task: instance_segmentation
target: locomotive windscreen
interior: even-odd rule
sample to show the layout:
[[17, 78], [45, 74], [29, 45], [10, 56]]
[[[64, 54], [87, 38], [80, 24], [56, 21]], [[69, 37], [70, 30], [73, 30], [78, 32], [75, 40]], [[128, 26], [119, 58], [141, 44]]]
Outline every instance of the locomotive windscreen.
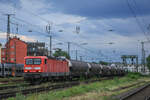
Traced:
[[26, 65], [40, 65], [41, 63], [41, 59], [37, 58], [32, 58], [34, 59], [28, 58], [30, 59], [26, 59]]

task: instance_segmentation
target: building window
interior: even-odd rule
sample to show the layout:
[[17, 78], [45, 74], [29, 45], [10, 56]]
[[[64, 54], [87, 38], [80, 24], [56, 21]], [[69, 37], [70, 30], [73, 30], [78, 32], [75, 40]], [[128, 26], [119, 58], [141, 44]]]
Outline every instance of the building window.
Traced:
[[11, 52], [11, 55], [14, 55], [15, 53], [16, 52]]
[[2, 60], [5, 60], [5, 58], [2, 58]]
[[11, 48], [15, 48], [15, 46], [11, 46]]
[[16, 58], [11, 58], [11, 61], [14, 61], [15, 59]]
[[33, 51], [35, 51], [35, 48], [33, 48]]
[[2, 52], [2, 55], [5, 55], [5, 52]]

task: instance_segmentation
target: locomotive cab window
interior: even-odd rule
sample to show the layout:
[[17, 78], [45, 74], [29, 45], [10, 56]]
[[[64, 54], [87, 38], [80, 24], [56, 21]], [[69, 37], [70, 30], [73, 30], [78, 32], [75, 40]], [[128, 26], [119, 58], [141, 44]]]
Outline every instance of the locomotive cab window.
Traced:
[[41, 59], [34, 59], [34, 64], [38, 65], [41, 64]]
[[33, 59], [26, 59], [26, 64], [29, 65], [33, 64]]
[[41, 59], [37, 58], [32, 59], [30, 58], [31, 59], [26, 59], [26, 64], [29, 65], [33, 65], [31, 64], [36, 65], [40, 65], [41, 63]]

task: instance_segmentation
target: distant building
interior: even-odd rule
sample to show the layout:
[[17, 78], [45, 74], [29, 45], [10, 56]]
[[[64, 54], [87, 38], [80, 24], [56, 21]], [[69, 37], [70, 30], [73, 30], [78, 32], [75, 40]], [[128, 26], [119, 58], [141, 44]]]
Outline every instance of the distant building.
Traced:
[[2, 44], [0, 42], [0, 64], [1, 62], [1, 52]]
[[48, 50], [46, 49], [45, 48], [45, 43], [43, 42], [25, 42], [16, 37], [12, 37], [14, 38], [10, 38], [8, 42], [5, 44], [5, 48], [1, 48], [1, 63], [9, 63], [24, 64], [24, 57], [27, 56], [47, 56], [47, 54]]
[[27, 42], [27, 56], [47, 56], [48, 55], [48, 51], [45, 47], [45, 43], [43, 42]]
[[2, 50], [1, 57], [1, 62], [4, 63], [12, 63], [23, 64], [24, 62], [24, 57], [27, 56], [27, 44], [23, 41], [16, 37], [12, 37], [14, 38], [10, 38], [9, 41], [5, 44], [5, 48], [0, 49]]

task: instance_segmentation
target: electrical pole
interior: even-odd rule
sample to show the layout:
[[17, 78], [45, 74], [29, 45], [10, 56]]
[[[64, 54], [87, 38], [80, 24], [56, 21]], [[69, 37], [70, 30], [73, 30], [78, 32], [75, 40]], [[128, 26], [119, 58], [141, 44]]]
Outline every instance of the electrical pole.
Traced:
[[19, 31], [18, 26], [18, 24], [15, 25], [17, 25], [16, 30], [16, 34], [18, 34], [18, 29]]
[[12, 15], [8, 14], [7, 15], [7, 43], [9, 41], [10, 33], [10, 16]]
[[10, 23], [16, 25], [16, 29], [15, 38], [18, 34], [19, 27], [18, 29], [19, 24], [15, 23], [11, 23], [13, 22]]
[[78, 53], [76, 49], [76, 62], [78, 59], [77, 55], [78, 57], [77, 53]]
[[51, 25], [49, 23], [46, 27], [46, 30], [49, 35], [50, 43], [50, 54], [48, 55], [52, 56], [52, 40], [51, 29]]
[[[70, 56], [70, 46], [71, 42], [67, 42], [68, 44], [68, 55]], [[70, 58], [71, 58], [72, 57], [70, 57]]]
[[50, 34], [50, 56], [52, 56], [52, 36]]
[[10, 56], [9, 52], [10, 46], [8, 42], [9, 42], [10, 34], [10, 16], [15, 14], [5, 14], [7, 17], [7, 38], [6, 43], [7, 43], [6, 47], [7, 45], [6, 50], [6, 62], [10, 62], [10, 60], [9, 56]]
[[142, 48], [142, 56], [141, 63], [143, 64], [144, 68], [144, 73], [145, 71], [145, 53], [144, 46], [144, 42], [141, 42]]
[[80, 56], [80, 61], [82, 61], [82, 56]]
[[145, 64], [146, 66], [146, 62], [145, 59], [146, 61], [145, 53], [146, 51], [144, 49], [144, 72], [146, 72], [146, 67]]

